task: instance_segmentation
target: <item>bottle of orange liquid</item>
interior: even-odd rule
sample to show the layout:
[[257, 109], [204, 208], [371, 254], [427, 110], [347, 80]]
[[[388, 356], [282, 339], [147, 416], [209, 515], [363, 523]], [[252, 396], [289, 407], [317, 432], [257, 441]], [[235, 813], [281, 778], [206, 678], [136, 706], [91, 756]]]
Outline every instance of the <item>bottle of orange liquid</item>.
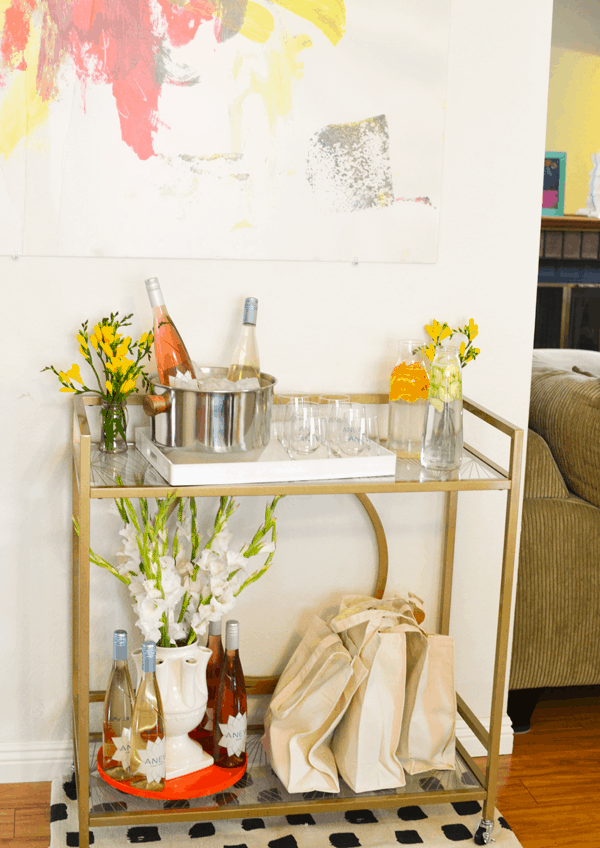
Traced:
[[158, 279], [154, 277], [146, 280], [145, 284], [152, 309], [154, 325], [153, 330], [156, 362], [159, 382], [163, 385], [170, 386], [169, 377], [188, 375], [195, 380], [195, 373], [191, 359], [179, 333], [167, 310]]
[[246, 761], [247, 704], [244, 676], [239, 656], [239, 621], [229, 620], [226, 625], [226, 642], [225, 655], [219, 683], [215, 710], [214, 729], [214, 746], [213, 753], [215, 765], [225, 768], [241, 767]]
[[399, 356], [390, 380], [388, 432], [387, 448], [401, 457], [417, 458], [420, 454], [429, 381], [428, 373], [426, 369], [424, 351], [426, 342], [418, 340], [401, 340], [399, 344]]

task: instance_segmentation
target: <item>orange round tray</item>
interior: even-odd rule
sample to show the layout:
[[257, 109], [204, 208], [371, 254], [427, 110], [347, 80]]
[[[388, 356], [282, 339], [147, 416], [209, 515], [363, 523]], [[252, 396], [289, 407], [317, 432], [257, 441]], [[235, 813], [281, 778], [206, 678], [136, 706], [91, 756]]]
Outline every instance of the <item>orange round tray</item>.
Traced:
[[206, 796], [216, 793], [228, 788], [237, 782], [246, 771], [247, 762], [237, 768], [229, 769], [224, 769], [214, 765], [202, 770], [175, 778], [167, 780], [164, 789], [159, 792], [137, 789], [126, 783], [115, 780], [107, 775], [103, 769], [102, 748], [100, 748], [97, 757], [97, 763], [100, 776], [110, 785], [125, 793], [150, 798], [172, 800], [180, 800]]

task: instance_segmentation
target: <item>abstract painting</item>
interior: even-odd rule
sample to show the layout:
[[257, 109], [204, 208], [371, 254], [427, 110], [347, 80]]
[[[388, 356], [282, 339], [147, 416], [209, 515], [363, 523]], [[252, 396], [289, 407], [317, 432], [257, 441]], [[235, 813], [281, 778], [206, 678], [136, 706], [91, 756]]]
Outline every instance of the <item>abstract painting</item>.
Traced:
[[0, 253], [57, 256], [136, 256], [409, 262], [435, 262], [437, 255], [450, 0], [246, 0], [0, 0]]

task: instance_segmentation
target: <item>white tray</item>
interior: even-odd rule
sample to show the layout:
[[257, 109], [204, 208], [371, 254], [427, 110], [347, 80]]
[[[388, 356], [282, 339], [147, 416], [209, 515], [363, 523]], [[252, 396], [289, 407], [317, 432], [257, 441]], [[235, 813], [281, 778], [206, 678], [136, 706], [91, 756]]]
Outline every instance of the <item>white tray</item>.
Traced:
[[258, 459], [221, 462], [200, 452], [186, 450], [161, 448], [152, 442], [150, 427], [136, 428], [136, 446], [152, 466], [172, 485], [191, 485], [231, 483], [258, 483], [366, 477], [395, 477], [396, 455], [382, 446], [371, 443], [371, 453], [355, 457], [327, 457], [327, 448], [323, 447], [310, 457], [299, 460], [291, 459], [280, 443], [273, 437]]

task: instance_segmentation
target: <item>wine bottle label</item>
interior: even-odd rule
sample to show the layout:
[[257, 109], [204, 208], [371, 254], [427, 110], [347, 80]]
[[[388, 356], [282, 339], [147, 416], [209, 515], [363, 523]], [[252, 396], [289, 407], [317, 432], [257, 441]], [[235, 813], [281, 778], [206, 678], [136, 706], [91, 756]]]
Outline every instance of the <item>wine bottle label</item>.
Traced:
[[123, 769], [128, 769], [130, 762], [130, 740], [131, 732], [130, 728], [123, 728], [121, 736], [114, 736], [112, 740], [113, 744], [116, 746], [116, 750], [111, 759], [122, 763]]
[[235, 717], [231, 715], [226, 724], [218, 722], [220, 730], [223, 735], [218, 744], [222, 747], [226, 748], [228, 756], [239, 756], [244, 752], [246, 747], [247, 725], [247, 715], [239, 713]]
[[145, 775], [148, 783], [158, 782], [166, 776], [166, 740], [158, 738], [154, 741], [149, 742], [146, 749], [138, 749], [137, 752], [141, 762], [136, 772]]

